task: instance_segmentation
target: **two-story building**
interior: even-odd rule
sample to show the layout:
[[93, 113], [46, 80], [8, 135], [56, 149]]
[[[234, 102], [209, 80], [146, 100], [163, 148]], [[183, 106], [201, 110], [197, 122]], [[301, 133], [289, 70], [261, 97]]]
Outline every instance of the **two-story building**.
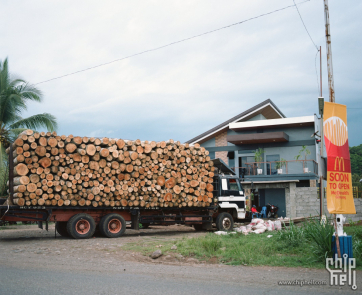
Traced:
[[251, 181], [255, 187], [252, 204], [261, 207], [269, 203], [279, 206], [279, 216], [297, 217], [302, 216], [319, 215], [318, 196], [318, 164], [319, 146], [313, 134], [319, 129], [320, 119], [315, 115], [287, 118], [272, 101], [269, 99], [191, 139], [187, 142], [193, 144], [198, 143], [209, 151], [211, 158], [220, 158], [240, 176], [244, 175], [244, 187], [250, 195]]

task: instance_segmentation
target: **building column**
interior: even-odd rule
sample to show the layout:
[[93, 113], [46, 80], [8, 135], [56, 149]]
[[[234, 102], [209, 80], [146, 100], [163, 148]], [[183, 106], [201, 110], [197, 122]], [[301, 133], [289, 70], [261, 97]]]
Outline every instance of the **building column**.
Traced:
[[[215, 146], [218, 147], [222, 147], [227, 146], [227, 131], [215, 136]], [[227, 151], [222, 151], [218, 152], [215, 152], [215, 158], [219, 158], [223, 161], [228, 165], [228, 162]]]
[[294, 183], [289, 183], [288, 187], [285, 188], [286, 210], [286, 217], [293, 218], [297, 217], [296, 216], [296, 183], [292, 182]]

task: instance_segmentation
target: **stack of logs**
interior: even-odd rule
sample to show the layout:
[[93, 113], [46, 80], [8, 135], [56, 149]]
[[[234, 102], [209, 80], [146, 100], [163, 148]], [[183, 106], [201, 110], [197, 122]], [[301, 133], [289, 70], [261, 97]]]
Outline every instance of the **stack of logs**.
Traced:
[[181, 144], [172, 140], [157, 142], [153, 141], [129, 140], [87, 137], [59, 136], [54, 132], [47, 132], [35, 133], [31, 130], [27, 130], [20, 134], [13, 144], [14, 182], [13, 204], [21, 206], [92, 206], [141, 207], [145, 208], [164, 207], [207, 207], [213, 202], [213, 184], [214, 168], [208, 151], [198, 145]]

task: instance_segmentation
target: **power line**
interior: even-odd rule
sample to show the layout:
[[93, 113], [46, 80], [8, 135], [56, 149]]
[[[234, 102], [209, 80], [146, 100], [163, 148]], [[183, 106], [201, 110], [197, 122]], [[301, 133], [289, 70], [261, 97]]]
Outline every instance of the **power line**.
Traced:
[[[293, 2], [296, 8], [301, 20], [306, 31], [310, 39], [316, 48], [318, 52], [319, 50], [317, 46], [313, 40], [305, 24], [298, 8], [297, 3], [296, 5], [295, 0], [293, 0]], [[311, 0], [307, 0], [309, 1]], [[307, 2], [306, 0], [305, 2]]]
[[[317, 68], [317, 64], [316, 63], [317, 57], [319, 50], [319, 49], [313, 40], [304, 22], [300, 12], [296, 3], [295, 4], [295, 0], [293, 0], [293, 2], [296, 8], [299, 15], [301, 21], [311, 41], [317, 50], [315, 57], [315, 69], [317, 81], [318, 92], [318, 96], [320, 92], [319, 79]], [[307, 0], [309, 1], [311, 0]]]
[[[155, 48], [142, 51], [138, 53], [134, 54], [108, 62], [80, 70], [56, 77], [46, 80], [34, 84], [32, 85], [36, 85], [44, 83], [69, 76], [79, 73], [83, 72], [100, 67], [113, 63], [134, 57], [140, 55], [150, 52], [154, 51], [170, 46], [183, 42], [196, 38], [209, 34], [228, 28], [245, 23], [246, 22], [266, 16], [292, 7], [297, 6], [294, 1], [294, 5], [287, 6], [273, 11], [256, 16], [236, 23], [231, 24], [226, 26], [203, 33], [177, 41], [161, 46]], [[311, 0], [306, 0], [297, 4], [302, 4]]]

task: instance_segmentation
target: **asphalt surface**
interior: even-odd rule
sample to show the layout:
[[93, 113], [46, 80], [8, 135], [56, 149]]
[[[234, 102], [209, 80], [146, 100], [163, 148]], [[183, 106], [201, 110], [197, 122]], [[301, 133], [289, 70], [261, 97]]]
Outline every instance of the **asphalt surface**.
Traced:
[[[271, 267], [229, 266], [218, 264], [205, 264], [190, 258], [179, 261], [172, 257], [165, 257], [153, 260], [135, 252], [123, 251], [121, 246], [129, 242], [137, 242], [141, 243], [146, 239], [172, 239], [176, 236], [193, 234], [186, 229], [180, 232], [172, 231], [165, 235], [166, 229], [160, 232], [156, 229], [145, 237], [131, 231], [125, 237], [118, 239], [95, 238], [87, 240], [76, 240], [60, 238], [54, 239], [53, 232], [46, 232], [32, 227], [20, 228], [20, 229], [0, 231], [0, 294], [27, 294], [88, 294], [160, 294], [164, 295], [193, 294], [219, 295], [224, 294], [232, 295], [239, 294], [276, 294], [280, 295], [289, 294], [362, 294], [362, 271], [357, 271], [357, 291], [352, 291], [350, 286], [338, 287], [329, 285], [329, 275], [326, 270], [318, 269]], [[325, 281], [327, 285], [282, 286], [277, 283], [282, 280]]]
[[51, 259], [42, 261], [42, 266], [36, 266], [32, 263], [26, 263], [21, 266], [15, 262], [15, 266], [7, 265], [0, 265], [0, 294], [40, 294], [119, 294], [170, 294], [174, 295], [189, 294], [206, 294], [210, 295], [217, 294], [277, 294], [281, 295], [292, 294], [361, 294], [360, 290], [354, 292], [348, 287], [343, 288], [327, 286], [279, 286], [276, 280], [281, 277], [285, 279], [308, 279], [312, 276], [316, 279], [322, 279], [321, 272], [299, 271], [295, 269], [273, 268], [218, 266], [199, 265], [195, 266], [185, 266], [150, 264], [131, 262], [122, 262], [118, 264], [110, 264], [99, 262], [98, 266], [91, 263], [70, 261], [66, 264], [58, 264]]
[[[242, 282], [228, 281], [224, 281], [216, 276], [210, 274], [210, 279], [199, 279], [196, 271], [194, 279], [190, 278], [180, 278], [173, 276], [171, 272], [169, 277], [154, 274], [151, 269], [150, 274], [142, 274], [128, 273], [125, 271], [119, 273], [109, 272], [97, 272], [66, 270], [33, 270], [8, 267], [0, 267], [0, 274], [1, 278], [0, 291], [1, 294], [67, 294], [169, 294], [177, 295], [182, 294], [274, 294], [330, 294], [334, 293], [339, 294], [346, 294], [340, 290], [323, 290], [323, 287], [313, 289], [301, 287], [282, 287], [276, 286], [272, 288], [268, 286], [251, 286]], [[189, 268], [187, 271], [191, 274], [195, 271]]]

